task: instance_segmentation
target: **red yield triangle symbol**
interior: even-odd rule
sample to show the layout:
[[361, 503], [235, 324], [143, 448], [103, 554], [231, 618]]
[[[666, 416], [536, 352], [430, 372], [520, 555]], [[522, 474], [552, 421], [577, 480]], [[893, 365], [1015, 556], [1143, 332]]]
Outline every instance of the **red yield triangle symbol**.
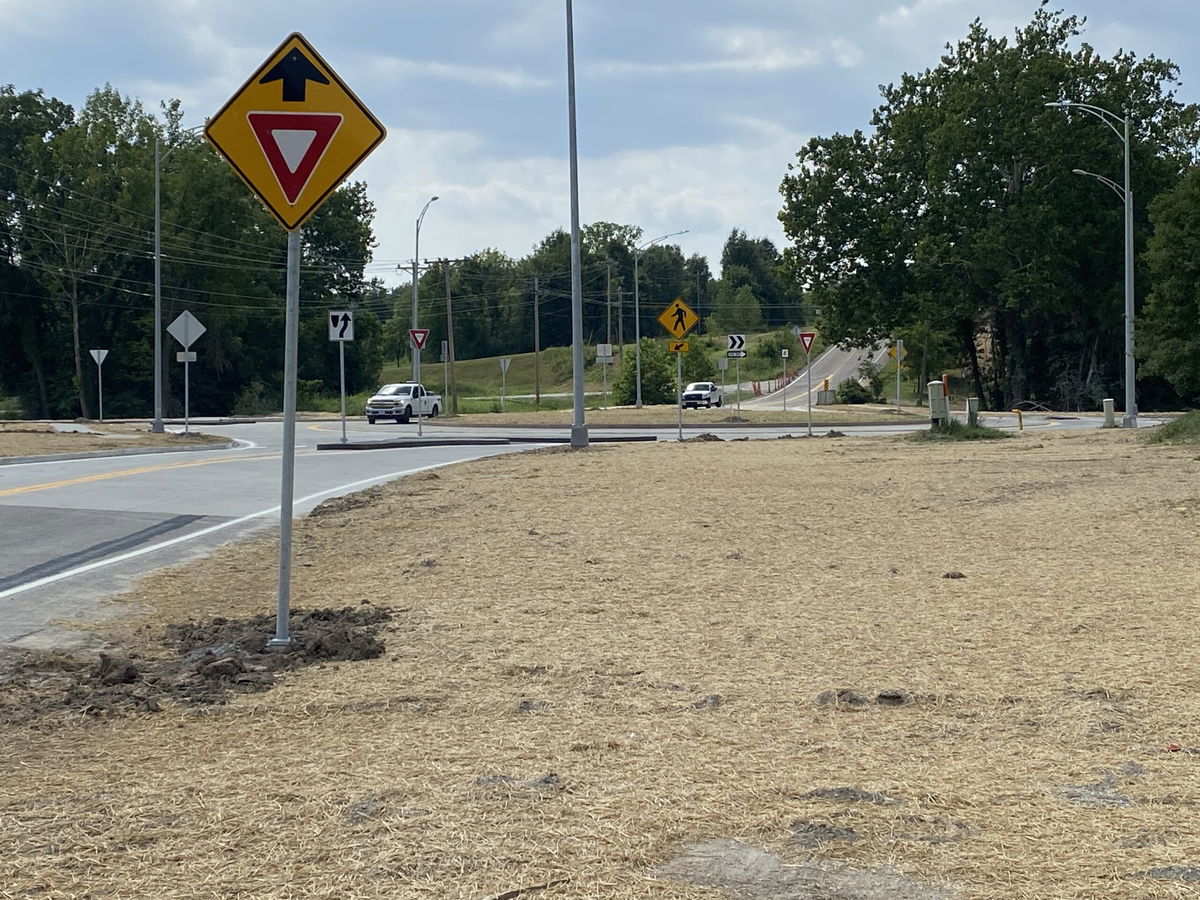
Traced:
[[248, 112], [247, 119], [288, 202], [294, 205], [304, 189], [342, 122], [344, 117], [339, 113]]
[[412, 341], [417, 350], [423, 350], [425, 344], [430, 333], [429, 329], [418, 328], [409, 330]]
[[805, 353], [808, 354], [810, 350], [816, 335], [815, 333], [807, 332], [799, 333], [799, 337], [802, 343]]

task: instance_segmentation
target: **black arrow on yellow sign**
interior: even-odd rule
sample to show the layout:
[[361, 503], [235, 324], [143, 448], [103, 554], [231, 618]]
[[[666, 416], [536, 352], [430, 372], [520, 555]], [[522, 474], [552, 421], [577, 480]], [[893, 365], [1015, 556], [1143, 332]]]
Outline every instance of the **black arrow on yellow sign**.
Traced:
[[328, 78], [298, 48], [294, 48], [258, 81], [264, 85], [274, 81], [282, 81], [282, 99], [286, 102], [305, 102], [307, 81], [323, 84], [329, 84]]

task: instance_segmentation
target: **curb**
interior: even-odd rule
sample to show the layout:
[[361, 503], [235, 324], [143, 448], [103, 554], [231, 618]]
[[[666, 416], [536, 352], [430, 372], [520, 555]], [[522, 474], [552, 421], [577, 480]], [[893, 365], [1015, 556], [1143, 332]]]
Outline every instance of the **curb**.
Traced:
[[[388, 441], [353, 442], [315, 445], [317, 450], [362, 450], [395, 449], [448, 446], [501, 445], [524, 444], [528, 443], [541, 444], [570, 444], [570, 436], [541, 437], [529, 436], [518, 436], [505, 438], [446, 438], [412, 439]], [[589, 437], [589, 443], [652, 442], [657, 440], [656, 436], [611, 436]]]

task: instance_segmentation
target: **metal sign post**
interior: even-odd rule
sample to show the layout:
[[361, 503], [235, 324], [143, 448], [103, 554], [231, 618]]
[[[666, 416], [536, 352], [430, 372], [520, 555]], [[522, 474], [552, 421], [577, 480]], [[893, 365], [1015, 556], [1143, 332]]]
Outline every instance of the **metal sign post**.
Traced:
[[184, 403], [185, 435], [190, 433], [190, 363], [196, 361], [196, 353], [190, 350], [191, 344], [206, 332], [207, 328], [186, 309], [168, 327], [168, 331], [184, 348], [184, 352], [177, 353], [176, 360], [184, 364]]
[[601, 343], [596, 345], [596, 362], [602, 366], [603, 396], [603, 406], [607, 409], [608, 397], [608, 367], [612, 361], [612, 343]]
[[104, 422], [103, 409], [102, 365], [109, 352], [107, 349], [93, 349], [89, 352], [97, 364], [98, 372], [98, 404], [99, 408], [98, 413], [100, 422]]
[[353, 311], [345, 310], [334, 310], [329, 313], [329, 340], [339, 342], [340, 402], [342, 432], [341, 443], [347, 443], [346, 422], [345, 360], [344, 355], [345, 342], [354, 340], [353, 321]]
[[787, 361], [789, 357], [789, 348], [781, 348], [781, 357], [783, 361], [783, 368], [781, 380], [782, 389], [783, 411], [786, 412], [786, 393], [787, 381], [786, 377], [787, 367]]
[[679, 440], [683, 440], [683, 350], [676, 350], [676, 405], [679, 416]]
[[813, 403], [812, 388], [811, 350], [816, 334], [812, 332], [794, 332], [800, 340], [806, 356], [807, 384], [808, 397], [807, 404], [807, 436], [812, 437], [812, 407]]
[[[411, 328], [409, 332], [413, 347], [414, 361], [414, 370], [419, 373], [420, 354], [428, 339], [430, 331], [425, 328]], [[416, 391], [422, 386], [420, 382], [414, 381], [410, 395], [416, 410], [418, 437], [422, 436], [422, 397], [417, 396]]]
[[386, 130], [301, 34], [291, 33], [205, 126], [205, 136], [289, 234], [287, 243], [284, 398], [280, 518], [279, 575], [275, 636], [266, 643], [269, 650], [282, 650], [292, 643], [289, 630], [294, 477], [301, 226], [384, 138]]
[[501, 399], [501, 413], [505, 412], [506, 386], [506, 374], [512, 359], [508, 357], [501, 357], [499, 363], [502, 375]]
[[729, 334], [727, 338], [728, 344], [726, 357], [736, 359], [735, 368], [735, 389], [737, 393], [736, 399], [737, 411], [740, 417], [740, 394], [741, 390], [740, 377], [740, 359], [745, 357], [747, 353], [745, 346], [745, 334]]

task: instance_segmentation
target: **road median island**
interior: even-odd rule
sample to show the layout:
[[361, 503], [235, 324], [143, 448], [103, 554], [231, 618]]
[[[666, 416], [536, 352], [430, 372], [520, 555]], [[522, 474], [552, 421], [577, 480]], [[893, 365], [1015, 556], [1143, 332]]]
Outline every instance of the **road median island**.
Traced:
[[0, 424], [0, 464], [33, 461], [76, 458], [80, 456], [124, 455], [185, 450], [220, 449], [232, 446], [230, 438], [196, 432], [186, 434], [175, 432], [154, 433], [146, 426], [94, 423], [78, 426], [81, 430], [59, 431], [53, 423], [9, 422]]
[[[967, 444], [917, 444], [899, 439], [846, 437], [836, 441], [666, 442], [541, 449], [428, 472], [326, 502], [296, 524], [293, 608], [333, 617], [313, 646], [362, 643], [373, 651], [272, 670], [253, 647], [272, 633], [277, 541], [265, 534], [142, 580], [114, 602], [106, 664], [31, 659], [1, 667], [0, 741], [15, 751], [0, 758], [1, 883], [16, 894], [69, 883], [76, 893], [170, 896], [238, 891], [255, 897], [314, 896], [476, 898], [536, 889], [547, 897], [668, 898], [802, 895], [1011, 898], [1014, 883], [1031, 896], [1185, 896], [1200, 850], [1182, 805], [1193, 801], [1200, 698], [1188, 673], [1195, 526], [1200, 506], [1187, 487], [1196, 455], [1117, 431], [1046, 434]], [[205, 679], [248, 687], [194, 699]], [[1111, 536], [1132, 534], [1139, 542], [1122, 557]], [[154, 669], [195, 655], [190, 670]]]

